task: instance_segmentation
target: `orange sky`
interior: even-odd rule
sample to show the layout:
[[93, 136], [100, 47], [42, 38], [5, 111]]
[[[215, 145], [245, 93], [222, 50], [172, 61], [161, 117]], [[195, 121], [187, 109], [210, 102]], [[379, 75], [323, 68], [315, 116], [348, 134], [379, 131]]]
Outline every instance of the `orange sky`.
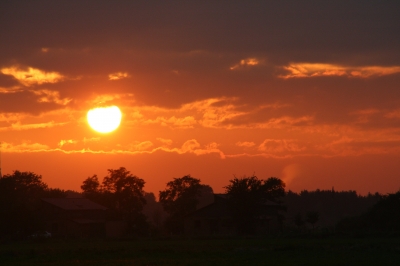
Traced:
[[[336, 1], [332, 4], [290, 1], [271, 3], [264, 1], [204, 1], [200, 2], [128, 1], [115, 3], [110, 1], [45, 1], [25, 2], [3, 1], [0, 5], [0, 92], [0, 140], [2, 144], [2, 173], [7, 174], [14, 170], [31, 171], [41, 175], [49, 186], [80, 191], [81, 181], [94, 174], [104, 177], [109, 169], [124, 167], [146, 181], [145, 190], [157, 193], [173, 178], [189, 174], [212, 186], [215, 192], [223, 192], [231, 177], [255, 174], [263, 180], [271, 176], [281, 177], [292, 191], [320, 189], [355, 190], [362, 194], [370, 192], [396, 192], [400, 187], [400, 29], [400, 7], [398, 3], [360, 3], [356, 1]], [[88, 109], [105, 105], [118, 105], [122, 112], [122, 122], [117, 130], [108, 134], [97, 133], [88, 126], [86, 116]]]

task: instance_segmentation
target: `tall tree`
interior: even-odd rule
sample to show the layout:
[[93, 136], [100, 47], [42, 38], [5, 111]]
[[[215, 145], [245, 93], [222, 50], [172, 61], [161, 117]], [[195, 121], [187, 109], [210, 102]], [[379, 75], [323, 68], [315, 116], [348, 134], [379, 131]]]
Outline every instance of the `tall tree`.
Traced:
[[276, 202], [280, 202], [280, 200], [285, 194], [285, 185], [283, 181], [275, 177], [272, 177], [266, 180], [258, 179], [254, 174], [253, 176], [240, 178], [235, 177], [234, 179], [230, 180], [230, 184], [225, 187], [228, 198], [228, 204], [238, 227], [238, 231], [242, 233], [254, 233], [257, 217], [261, 214], [263, 206], [269, 201]]
[[162, 205], [164, 209], [169, 215], [166, 224], [169, 229], [170, 230], [175, 233], [181, 233], [183, 229], [183, 217], [187, 214], [191, 212], [195, 211], [199, 203], [199, 199], [204, 186], [199, 179], [194, 178], [189, 175], [179, 178], [175, 178], [171, 181], [167, 183], [167, 188], [164, 190], [159, 192], [159, 200]]
[[144, 189], [145, 181], [137, 176], [132, 175], [125, 167], [121, 167], [118, 169], [108, 169], [108, 175], [103, 178], [101, 185], [96, 174], [84, 180], [81, 186], [85, 196], [86, 197], [107, 207], [117, 216], [123, 218], [130, 224], [130, 228], [133, 230], [144, 232], [147, 226], [145, 217], [142, 213], [143, 207], [146, 203]]
[[42, 180], [42, 176], [31, 172], [23, 172], [16, 170], [12, 174], [4, 175], [0, 180], [0, 218], [0, 234], [14, 234], [18, 232], [23, 235], [25, 235], [39, 229], [43, 226], [43, 222], [37, 210], [38, 210], [40, 202], [40, 198], [52, 196], [53, 197], [63, 197], [65, 193], [58, 189], [49, 189], [47, 185]]
[[108, 175], [103, 179], [102, 186], [102, 192], [113, 195], [114, 203], [116, 208], [119, 209], [128, 214], [137, 214], [141, 212], [145, 203], [144, 193], [145, 193], [143, 189], [145, 184], [144, 180], [133, 175], [123, 167], [118, 168], [120, 169], [108, 169]]

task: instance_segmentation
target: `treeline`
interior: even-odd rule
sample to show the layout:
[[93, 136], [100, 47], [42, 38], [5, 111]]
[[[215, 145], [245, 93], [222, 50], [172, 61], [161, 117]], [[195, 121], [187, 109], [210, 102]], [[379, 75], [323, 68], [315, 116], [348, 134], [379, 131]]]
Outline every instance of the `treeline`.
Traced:
[[[314, 225], [309, 221], [316, 220], [314, 226], [327, 229], [333, 229], [339, 221], [347, 217], [358, 216], [367, 211], [379, 201], [383, 197], [379, 193], [371, 194], [364, 196], [359, 195], [354, 191], [335, 191], [333, 187], [332, 190], [320, 190], [310, 191], [304, 190], [299, 193], [295, 193], [291, 191], [287, 192], [283, 200], [284, 204], [288, 206], [286, 214], [287, 219], [286, 224], [296, 227], [300, 230], [306, 230]], [[312, 215], [317, 216], [315, 219], [311, 218]]]
[[[101, 180], [96, 175], [86, 178], [81, 185], [82, 192], [66, 191], [56, 188], [49, 188], [42, 180], [41, 176], [31, 172], [14, 171], [12, 174], [4, 175], [0, 180], [0, 233], [1, 237], [9, 235], [25, 236], [44, 227], [44, 218], [39, 215], [40, 199], [73, 196], [82, 196], [107, 207], [107, 219], [114, 220], [119, 219], [128, 222], [128, 235], [144, 236], [166, 234], [183, 234], [184, 217], [197, 209], [212, 203], [214, 199], [213, 189], [209, 186], [201, 183], [201, 180], [188, 175], [180, 178], [173, 178], [157, 196], [144, 190], [145, 184], [144, 180], [132, 174], [124, 166], [118, 169], [108, 169], [108, 175]], [[334, 231], [348, 232], [352, 230], [364, 231], [379, 230], [398, 230], [400, 223], [400, 193], [386, 195], [372, 194], [361, 196], [354, 191], [345, 191], [339, 192], [332, 190], [303, 191], [299, 193], [285, 190], [285, 184], [279, 178], [271, 177], [266, 180], [260, 179], [254, 176], [231, 179], [225, 188], [229, 210], [233, 218], [238, 234], [252, 234], [260, 216], [263, 208], [267, 203], [273, 203], [280, 206], [284, 213], [280, 219], [284, 225], [281, 229], [302, 231], [313, 230], [320, 228], [327, 228]]]

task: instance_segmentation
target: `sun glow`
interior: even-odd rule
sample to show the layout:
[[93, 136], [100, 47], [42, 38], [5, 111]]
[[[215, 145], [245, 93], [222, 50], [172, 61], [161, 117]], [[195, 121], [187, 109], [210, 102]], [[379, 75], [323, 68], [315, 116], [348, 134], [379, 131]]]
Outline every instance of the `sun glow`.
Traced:
[[118, 128], [120, 124], [122, 115], [120, 109], [116, 106], [110, 106], [106, 107], [100, 107], [89, 110], [87, 114], [87, 120], [91, 128], [100, 133], [108, 133], [113, 131]]

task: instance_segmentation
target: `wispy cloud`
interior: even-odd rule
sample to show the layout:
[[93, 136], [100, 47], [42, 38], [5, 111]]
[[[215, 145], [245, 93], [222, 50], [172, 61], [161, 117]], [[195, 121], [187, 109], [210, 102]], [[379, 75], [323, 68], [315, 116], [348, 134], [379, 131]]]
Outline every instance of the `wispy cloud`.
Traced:
[[79, 141], [70, 139], [68, 140], [61, 140], [58, 144], [59, 147], [62, 147], [67, 144], [75, 144]]
[[168, 147], [162, 146], [151, 148], [155, 145], [150, 141], [136, 142], [129, 145], [124, 148], [120, 147], [108, 150], [103, 150], [87, 148], [77, 149], [64, 149], [65, 144], [78, 143], [73, 140], [65, 140], [58, 143], [57, 148], [53, 148], [43, 144], [26, 142], [19, 144], [3, 143], [3, 150], [6, 152], [28, 153], [43, 152], [60, 152], [68, 154], [82, 153], [105, 154], [129, 154], [133, 155], [138, 154], [149, 154], [161, 151], [170, 153], [185, 154], [194, 154], [198, 156], [215, 153], [219, 155], [223, 160], [225, 157], [224, 153], [218, 148], [219, 144], [212, 142], [203, 146], [195, 139], [191, 139], [184, 142], [181, 147]]
[[230, 67], [230, 70], [236, 70], [241, 68], [248, 67], [256, 66], [260, 64], [261, 64], [262, 60], [255, 58], [248, 58], [246, 59], [242, 59], [239, 63], [234, 65]]
[[109, 80], [118, 80], [130, 77], [130, 75], [126, 72], [118, 72], [114, 73], [108, 75]]
[[289, 73], [278, 76], [283, 79], [296, 78], [306, 78], [322, 76], [342, 76], [363, 78], [367, 78], [377, 76], [383, 76], [398, 73], [400, 73], [400, 66], [392, 66], [388, 67], [384, 66], [365, 66], [357, 67], [337, 65], [332, 64], [314, 63], [292, 63], [288, 65], [282, 67]]
[[15, 87], [8, 88], [0, 87], [0, 94], [11, 94], [21, 92], [22, 90], [19, 86], [15, 86]]
[[43, 89], [44, 90], [31, 90], [32, 93], [38, 96], [40, 96], [38, 100], [37, 101], [39, 102], [48, 103], [52, 102], [61, 105], [66, 105], [73, 100], [70, 98], [63, 98], [63, 100], [60, 96], [60, 93], [57, 91], [55, 91]]
[[65, 125], [66, 123], [67, 122], [63, 122], [57, 123], [53, 121], [49, 121], [51, 122], [40, 123], [30, 124], [22, 124], [19, 122], [18, 122], [11, 124], [11, 127], [2, 128], [3, 131], [8, 130], [25, 130], [43, 128], [49, 128], [57, 126]]
[[257, 145], [253, 142], [243, 141], [245, 142], [236, 142], [236, 144], [234, 145], [241, 147], [249, 148], [254, 146]]
[[170, 139], [160, 138], [157, 138], [157, 140], [163, 143], [163, 144], [168, 146], [172, 144], [174, 142]]
[[49, 149], [49, 146], [44, 144], [36, 143], [24, 142], [20, 144], [15, 145], [11, 143], [4, 142], [3, 141], [2, 146], [4, 152], [15, 153], [32, 152], [36, 152], [45, 151]]
[[259, 145], [258, 149], [261, 151], [272, 153], [293, 152], [298, 152], [302, 151], [306, 149], [305, 147], [301, 147], [297, 142], [297, 141], [289, 139], [288, 140], [284, 139], [266, 139]]
[[150, 149], [150, 148], [155, 145], [150, 141], [146, 141], [140, 142], [137, 141], [129, 145], [129, 150], [136, 151], [145, 151]]
[[10, 75], [17, 79], [22, 85], [29, 86], [37, 84], [50, 83], [56, 83], [61, 81], [66, 78], [58, 72], [47, 72], [36, 68], [30, 67], [26, 69], [22, 69], [17, 66], [11, 66], [13, 67], [4, 68], [0, 69], [0, 72], [6, 75]]

